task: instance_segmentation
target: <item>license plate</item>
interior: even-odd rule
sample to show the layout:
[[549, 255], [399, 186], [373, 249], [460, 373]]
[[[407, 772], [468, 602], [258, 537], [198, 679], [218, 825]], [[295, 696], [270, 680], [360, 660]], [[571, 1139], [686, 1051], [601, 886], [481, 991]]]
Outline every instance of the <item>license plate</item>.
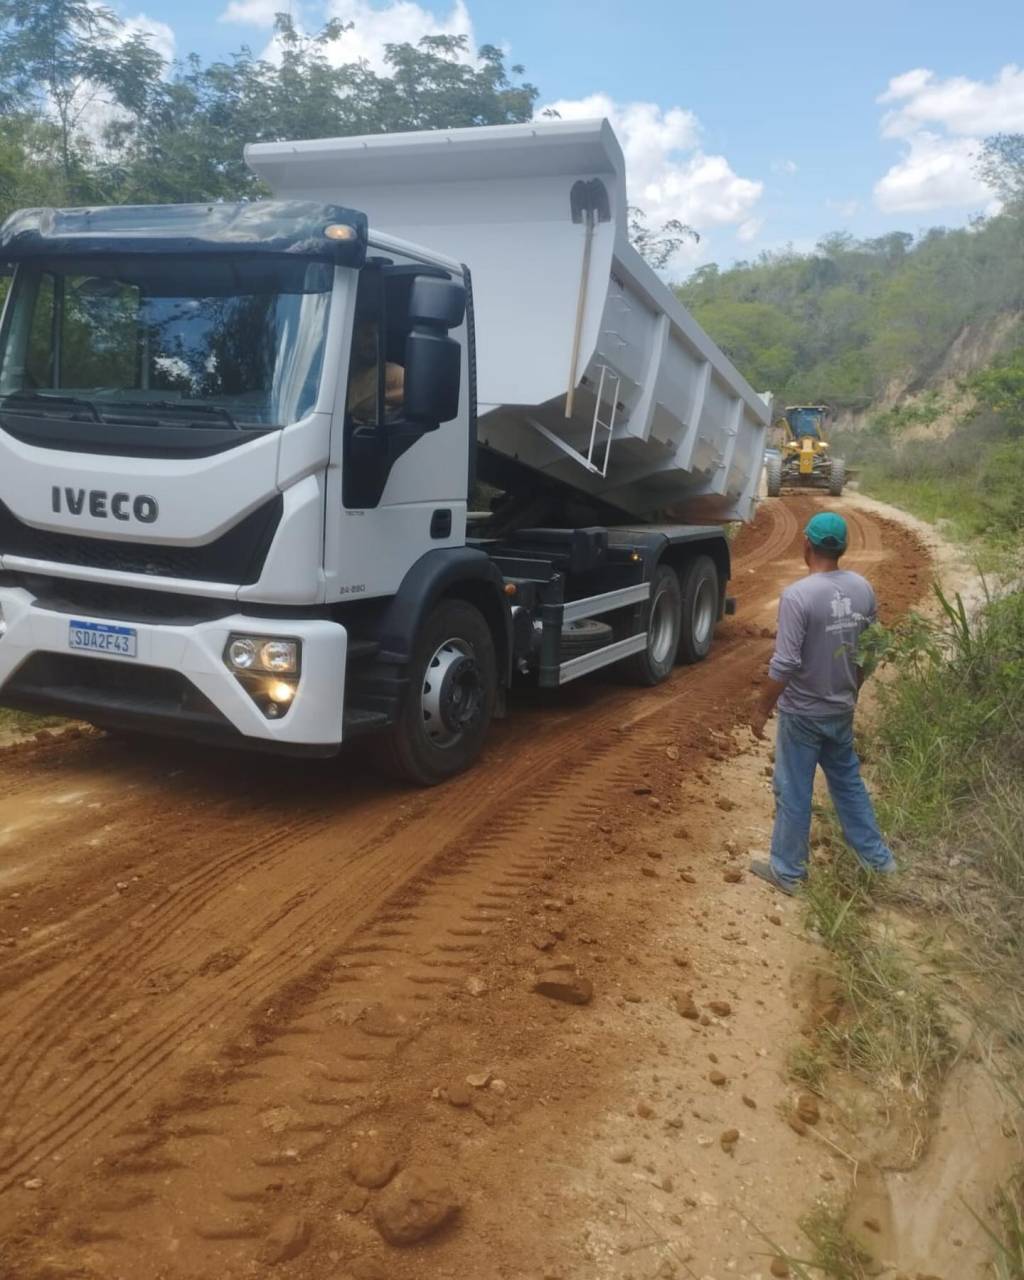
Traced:
[[137, 632], [135, 628], [77, 620], [71, 620], [69, 624], [69, 649], [109, 654], [121, 657], [137, 658]]

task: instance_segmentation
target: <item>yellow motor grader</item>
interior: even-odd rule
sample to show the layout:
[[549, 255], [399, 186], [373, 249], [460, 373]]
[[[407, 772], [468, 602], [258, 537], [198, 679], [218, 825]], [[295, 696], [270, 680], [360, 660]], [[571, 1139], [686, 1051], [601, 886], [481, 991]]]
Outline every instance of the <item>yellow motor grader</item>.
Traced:
[[790, 486], [824, 488], [835, 497], [841, 495], [846, 479], [845, 461], [832, 455], [824, 434], [825, 424], [831, 420], [831, 409], [826, 405], [788, 406], [779, 422], [783, 437], [779, 451], [772, 450], [766, 457], [766, 479], [768, 496], [778, 496], [783, 485]]

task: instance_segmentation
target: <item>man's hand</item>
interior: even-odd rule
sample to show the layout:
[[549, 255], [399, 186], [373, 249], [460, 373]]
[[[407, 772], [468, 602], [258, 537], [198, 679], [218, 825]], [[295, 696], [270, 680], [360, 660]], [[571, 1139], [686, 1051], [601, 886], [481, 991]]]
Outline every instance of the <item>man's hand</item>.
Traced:
[[786, 686], [785, 682], [778, 681], [768, 676], [764, 682], [764, 689], [752, 707], [749, 722], [751, 730], [758, 740], [764, 740], [766, 736], [765, 731], [765, 726]]

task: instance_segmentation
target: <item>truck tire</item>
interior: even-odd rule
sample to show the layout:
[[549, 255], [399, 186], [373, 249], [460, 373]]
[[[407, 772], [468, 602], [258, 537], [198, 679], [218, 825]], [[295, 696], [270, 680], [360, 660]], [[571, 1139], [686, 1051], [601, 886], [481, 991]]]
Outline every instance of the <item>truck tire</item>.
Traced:
[[846, 476], [845, 459], [832, 458], [829, 482], [829, 494], [837, 497], [842, 494], [845, 483]]
[[766, 486], [767, 496], [776, 497], [780, 495], [782, 482], [782, 464], [780, 459], [771, 458], [766, 461]]
[[622, 673], [630, 683], [650, 688], [664, 681], [671, 673], [675, 664], [680, 635], [682, 601], [680, 581], [674, 569], [663, 563], [656, 568], [651, 584], [651, 593], [647, 606], [646, 621], [648, 636], [646, 648], [624, 660], [621, 665]]
[[470, 768], [479, 757], [496, 704], [498, 684], [495, 644], [486, 620], [477, 608], [458, 599], [443, 599], [427, 617], [415, 642], [408, 669], [409, 685], [395, 725], [378, 740], [378, 763], [387, 773], [426, 787], [438, 784]]
[[614, 643], [614, 630], [610, 625], [593, 619], [581, 619], [563, 627], [560, 640], [560, 656], [562, 661], [582, 656]]
[[687, 564], [681, 576], [682, 620], [678, 654], [679, 661], [690, 664], [703, 660], [710, 651], [719, 610], [720, 588], [717, 569], [711, 557], [701, 554]]

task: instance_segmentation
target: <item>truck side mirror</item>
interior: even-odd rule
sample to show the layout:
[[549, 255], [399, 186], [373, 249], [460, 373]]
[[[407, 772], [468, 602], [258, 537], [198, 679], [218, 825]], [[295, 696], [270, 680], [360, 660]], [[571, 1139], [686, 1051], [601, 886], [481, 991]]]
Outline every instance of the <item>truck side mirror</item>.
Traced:
[[427, 430], [433, 430], [457, 417], [461, 383], [461, 347], [458, 341], [448, 336], [448, 330], [461, 324], [465, 315], [466, 295], [462, 285], [451, 280], [424, 275], [416, 278], [410, 288], [408, 310], [410, 330], [406, 339], [403, 418]]

